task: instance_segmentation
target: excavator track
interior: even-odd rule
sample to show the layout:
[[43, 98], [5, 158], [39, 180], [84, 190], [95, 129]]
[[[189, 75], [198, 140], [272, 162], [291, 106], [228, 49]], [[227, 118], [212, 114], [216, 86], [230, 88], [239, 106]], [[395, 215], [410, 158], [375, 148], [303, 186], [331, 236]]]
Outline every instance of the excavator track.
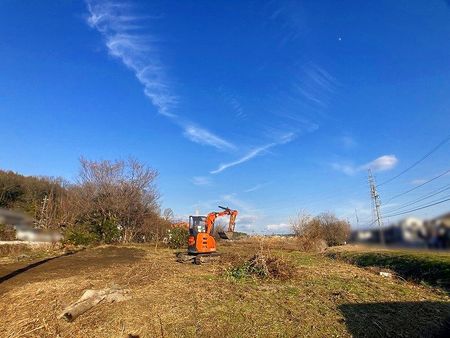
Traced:
[[199, 254], [195, 255], [194, 255], [186, 253], [178, 253], [177, 256], [177, 262], [187, 264], [187, 263], [199, 265], [214, 262], [220, 260], [220, 254], [218, 253]]
[[180, 263], [193, 263], [195, 258], [195, 256], [187, 254], [188, 253], [183, 253], [179, 252], [181, 253], [177, 253], [176, 257], [176, 261]]

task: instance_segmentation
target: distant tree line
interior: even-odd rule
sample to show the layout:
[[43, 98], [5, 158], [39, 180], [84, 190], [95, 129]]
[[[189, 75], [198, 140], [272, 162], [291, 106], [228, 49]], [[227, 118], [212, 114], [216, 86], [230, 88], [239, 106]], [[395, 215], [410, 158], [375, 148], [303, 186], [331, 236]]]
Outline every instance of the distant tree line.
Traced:
[[63, 230], [66, 240], [79, 244], [87, 244], [93, 242], [102, 242], [106, 243], [140, 241], [160, 240], [165, 236], [173, 221], [173, 213], [169, 208], [161, 212], [159, 202], [159, 193], [155, 184], [159, 172], [133, 159], [113, 161], [92, 161], [80, 158], [80, 171], [76, 181], [71, 183], [59, 178], [25, 176], [9, 171], [0, 171], [0, 208], [4, 208], [22, 211], [32, 217], [35, 221], [35, 226], [40, 228]]

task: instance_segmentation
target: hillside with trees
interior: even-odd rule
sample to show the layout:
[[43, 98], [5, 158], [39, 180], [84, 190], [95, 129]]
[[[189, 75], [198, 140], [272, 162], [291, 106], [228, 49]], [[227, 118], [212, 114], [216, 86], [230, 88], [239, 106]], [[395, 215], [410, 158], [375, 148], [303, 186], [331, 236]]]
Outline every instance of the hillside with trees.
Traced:
[[158, 173], [155, 169], [148, 167], [134, 159], [113, 161], [92, 161], [80, 158], [80, 172], [75, 182], [68, 182], [63, 179], [57, 178], [26, 176], [9, 171], [0, 171], [0, 208], [20, 211], [31, 217], [34, 221], [34, 226], [38, 228], [56, 230], [63, 232], [67, 240], [79, 244], [87, 244], [93, 242], [99, 242], [103, 243], [160, 240], [171, 226], [173, 219], [173, 213], [170, 209], [160, 212], [159, 193], [155, 183]]

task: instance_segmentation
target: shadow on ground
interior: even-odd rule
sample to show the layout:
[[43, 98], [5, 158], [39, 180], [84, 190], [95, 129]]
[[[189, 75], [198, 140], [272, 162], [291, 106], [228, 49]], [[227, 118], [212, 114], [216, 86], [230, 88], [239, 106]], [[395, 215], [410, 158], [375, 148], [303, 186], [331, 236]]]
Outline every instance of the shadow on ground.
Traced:
[[34, 262], [25, 266], [12, 271], [6, 275], [0, 276], [0, 284], [18, 275], [38, 266], [55, 259], [74, 254], [74, 252], [68, 252], [66, 253], [55, 257], [51, 257]]
[[450, 337], [450, 303], [425, 301], [423, 302], [400, 302], [378, 303], [344, 304], [338, 307], [345, 317], [345, 322], [350, 333], [355, 337]]
[[0, 276], [1, 286], [0, 293], [6, 290], [5, 288], [17, 287], [27, 283], [44, 281], [56, 278], [61, 278], [70, 277], [78, 275], [88, 275], [100, 271], [105, 268], [113, 268], [118, 265], [127, 264], [133, 264], [143, 257], [145, 253], [143, 250], [134, 248], [109, 246], [108, 247], [84, 250], [71, 255], [67, 255], [49, 258], [36, 262], [30, 263], [24, 266], [23, 263], [10, 265], [10, 271]]

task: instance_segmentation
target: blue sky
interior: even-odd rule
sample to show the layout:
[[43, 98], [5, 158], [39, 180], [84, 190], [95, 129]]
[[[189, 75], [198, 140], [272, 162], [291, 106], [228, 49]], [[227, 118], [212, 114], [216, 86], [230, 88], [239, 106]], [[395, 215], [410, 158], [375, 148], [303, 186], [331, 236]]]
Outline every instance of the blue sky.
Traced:
[[[0, 145], [0, 168], [31, 175], [61, 176], [72, 181], [76, 177], [80, 155], [92, 159], [114, 159], [132, 156], [158, 169], [162, 207], [171, 207], [179, 216], [212, 211], [219, 205], [227, 205], [240, 211], [237, 227], [248, 232], [285, 232], [289, 219], [302, 209], [314, 214], [330, 210], [356, 224], [354, 210], [358, 211], [361, 226], [371, 222], [367, 169], [372, 168], [379, 183], [395, 176], [425, 154], [450, 133], [450, 5], [445, 1], [431, 1], [140, 1], [119, 2], [101, 1], [56, 1], [34, 2], [3, 1], [0, 5], [0, 104], [2, 138]], [[380, 187], [381, 201], [386, 200], [450, 169], [448, 141], [424, 161], [397, 179]], [[450, 184], [450, 174], [383, 205], [387, 215], [397, 207]], [[449, 210], [449, 202], [414, 213], [421, 217], [431, 217]], [[414, 206], [447, 196], [447, 191]]]

